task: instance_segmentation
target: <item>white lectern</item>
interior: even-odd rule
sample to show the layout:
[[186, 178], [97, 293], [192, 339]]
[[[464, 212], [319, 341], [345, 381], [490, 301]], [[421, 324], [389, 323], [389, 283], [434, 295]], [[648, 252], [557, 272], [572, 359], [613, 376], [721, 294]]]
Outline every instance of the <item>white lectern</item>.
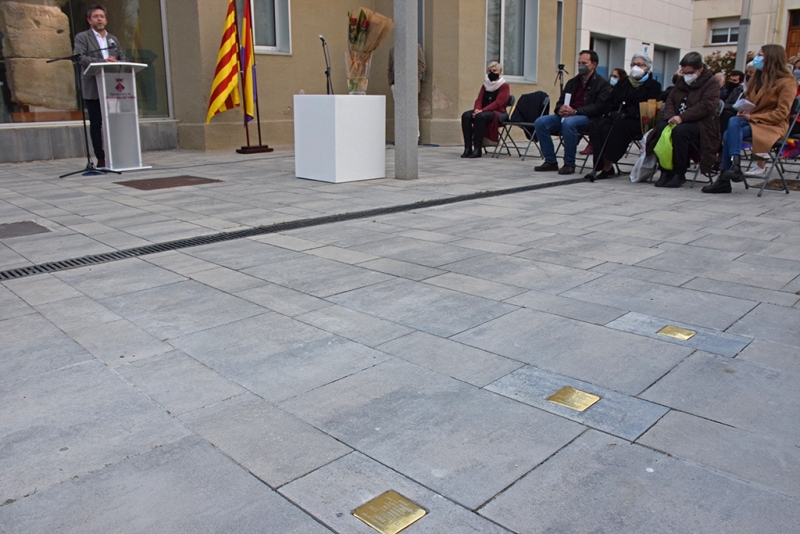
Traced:
[[295, 164], [297, 177], [335, 183], [382, 178], [386, 177], [386, 100], [384, 95], [294, 95]]
[[106, 153], [106, 168], [116, 171], [129, 171], [151, 168], [142, 165], [141, 144], [138, 120], [138, 110], [135, 80], [135, 73], [149, 66], [145, 64], [126, 62], [104, 62], [89, 64], [83, 74], [94, 75], [97, 83], [103, 121], [104, 148]]

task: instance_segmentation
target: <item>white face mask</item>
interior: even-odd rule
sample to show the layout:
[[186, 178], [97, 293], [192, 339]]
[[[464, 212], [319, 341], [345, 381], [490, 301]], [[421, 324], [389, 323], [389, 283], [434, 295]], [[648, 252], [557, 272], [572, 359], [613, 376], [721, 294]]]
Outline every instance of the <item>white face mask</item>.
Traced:
[[632, 67], [630, 72], [630, 76], [637, 80], [639, 80], [644, 77], [645, 73], [644, 69], [638, 66], [633, 66], [635, 67]]
[[618, 82], [618, 78], [612, 78], [614, 77], [610, 78], [609, 82], [612, 87], [616, 85]]
[[691, 73], [693, 74], [687, 74], [683, 75], [684, 80], [687, 85], [691, 85], [697, 78], [699, 76], [695, 73]]

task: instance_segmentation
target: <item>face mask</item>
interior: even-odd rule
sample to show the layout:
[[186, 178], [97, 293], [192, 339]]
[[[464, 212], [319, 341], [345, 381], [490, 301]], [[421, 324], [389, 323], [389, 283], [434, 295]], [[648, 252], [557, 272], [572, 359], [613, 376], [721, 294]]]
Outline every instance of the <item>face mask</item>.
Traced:
[[793, 72], [795, 76], [796, 80], [797, 79], [799, 83], [800, 81], [800, 69], [795, 69]]
[[493, 82], [498, 80], [500, 76], [498, 73], [493, 72], [489, 72], [488, 75], [488, 79]]
[[638, 66], [633, 66], [635, 67], [632, 67], [630, 72], [630, 76], [637, 80], [641, 80], [645, 75], [645, 73], [644, 69]]
[[649, 73], [648, 73], [638, 81], [643, 82], [644, 82], [648, 80], [649, 78]]
[[756, 70], [762, 70], [764, 66], [764, 60], [763, 56], [756, 56], [753, 60], [753, 65]]
[[578, 68], [578, 74], [582, 76], [586, 76], [590, 71], [590, 70], [589, 66], [585, 65], [579, 65]]
[[695, 73], [691, 74], [687, 74], [683, 75], [684, 80], [687, 85], [691, 85], [697, 78], [699, 76]]
[[609, 81], [609, 83], [612, 87], [615, 86], [618, 82], [618, 78], [614, 78], [612, 77]]

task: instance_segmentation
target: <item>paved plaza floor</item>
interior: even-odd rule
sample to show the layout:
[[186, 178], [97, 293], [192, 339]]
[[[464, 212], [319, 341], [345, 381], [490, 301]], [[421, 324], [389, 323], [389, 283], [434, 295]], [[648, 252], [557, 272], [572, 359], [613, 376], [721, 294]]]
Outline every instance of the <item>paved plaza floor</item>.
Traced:
[[[563, 181], [556, 173], [533, 173], [538, 158], [462, 160], [458, 147], [421, 147], [419, 181], [385, 179], [339, 185], [296, 179], [291, 149], [256, 156], [180, 151], [144, 154], [153, 170], [117, 175], [56, 177], [84, 165], [79, 159], [0, 165], [0, 532], [166, 532], [375, 533], [351, 512], [392, 489], [428, 512], [403, 533], [635, 533], [668, 532], [785, 533], [800, 526], [800, 193], [746, 191], [737, 183], [732, 195], [703, 195], [698, 188], [659, 189], [620, 177], [592, 184], [573, 183], [225, 241], [3, 280], [14, 269], [199, 236], [475, 193]], [[141, 191], [115, 182], [175, 176], [210, 178], [215, 183]], [[581, 412], [547, 399], [566, 386], [600, 397]], [[657, 333], [668, 325], [697, 333], [686, 341]]]

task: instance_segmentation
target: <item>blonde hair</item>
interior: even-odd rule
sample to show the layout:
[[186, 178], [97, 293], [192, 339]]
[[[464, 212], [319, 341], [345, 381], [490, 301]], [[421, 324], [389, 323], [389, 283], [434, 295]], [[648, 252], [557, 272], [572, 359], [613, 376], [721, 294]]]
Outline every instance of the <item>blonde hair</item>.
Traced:
[[487, 74], [493, 67], [496, 67], [499, 72], [497, 73], [502, 74], [503, 72], [503, 66], [500, 62], [496, 61], [491, 61], [488, 65], [486, 69]]

